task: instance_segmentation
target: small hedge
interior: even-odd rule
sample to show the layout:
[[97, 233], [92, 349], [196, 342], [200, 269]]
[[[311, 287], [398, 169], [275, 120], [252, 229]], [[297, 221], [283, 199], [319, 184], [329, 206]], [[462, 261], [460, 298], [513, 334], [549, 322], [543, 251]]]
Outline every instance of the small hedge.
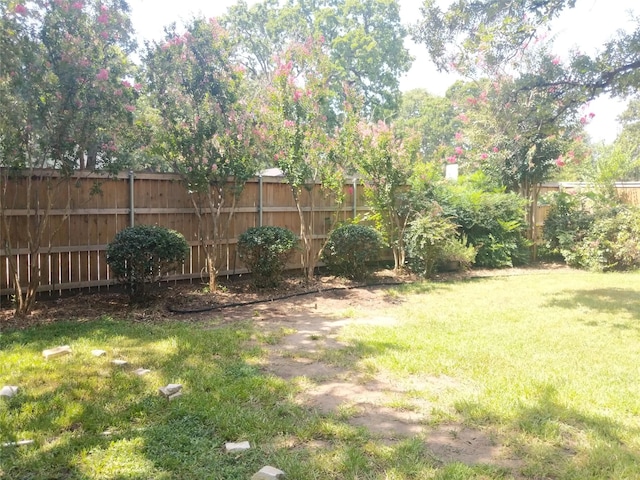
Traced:
[[240, 235], [238, 242], [238, 254], [252, 275], [252, 279], [255, 286], [260, 288], [277, 286], [280, 282], [287, 261], [297, 245], [297, 239], [294, 233], [286, 228], [271, 226], [251, 227]]
[[116, 278], [127, 287], [131, 295], [144, 293], [145, 284], [155, 281], [164, 275], [180, 267], [189, 253], [189, 247], [183, 235], [173, 230], [158, 226], [138, 225], [121, 230], [108, 246], [106, 256], [107, 262]]
[[322, 258], [329, 271], [337, 275], [356, 280], [363, 280], [369, 273], [369, 263], [377, 261], [382, 244], [381, 235], [373, 227], [355, 224], [345, 224], [332, 231], [327, 243], [323, 249]]

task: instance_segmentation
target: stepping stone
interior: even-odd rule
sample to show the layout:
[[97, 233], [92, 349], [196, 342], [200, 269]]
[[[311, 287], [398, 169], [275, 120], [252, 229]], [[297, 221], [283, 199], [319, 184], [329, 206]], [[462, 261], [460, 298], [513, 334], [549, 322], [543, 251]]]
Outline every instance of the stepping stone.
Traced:
[[139, 376], [141, 376], [146, 375], [146, 374], [151, 372], [151, 370], [142, 368], [137, 368], [139, 369], [134, 370], [134, 373]]
[[0, 390], [0, 397], [3, 397], [10, 398], [14, 396], [18, 393], [19, 387], [17, 386], [3, 386]]
[[105, 350], [95, 349], [96, 350], [92, 350], [91, 353], [93, 356], [100, 357], [106, 355], [107, 352]]
[[164, 387], [159, 387], [159, 393], [169, 400], [172, 400], [182, 395], [182, 384], [169, 384]]
[[278, 469], [271, 466], [265, 466], [251, 477], [251, 480], [267, 480], [282, 479], [285, 477], [285, 473]]
[[35, 442], [32, 440], [20, 440], [22, 441], [2, 443], [2, 447], [9, 447], [16, 446], [14, 447], [20, 446], [24, 446], [33, 444]]
[[61, 346], [50, 349], [43, 350], [43, 356], [47, 359], [51, 357], [56, 357], [58, 356], [70, 354], [72, 351], [70, 347], [71, 346], [66, 345], [62, 346]]
[[250, 449], [250, 443], [247, 441], [242, 441], [244, 442], [239, 442], [235, 443], [231, 442], [226, 443], [225, 446], [226, 452], [231, 453], [239, 452]]
[[111, 363], [117, 366], [123, 366], [128, 365], [128, 361], [119, 359], [115, 359], [114, 361], [113, 359]]

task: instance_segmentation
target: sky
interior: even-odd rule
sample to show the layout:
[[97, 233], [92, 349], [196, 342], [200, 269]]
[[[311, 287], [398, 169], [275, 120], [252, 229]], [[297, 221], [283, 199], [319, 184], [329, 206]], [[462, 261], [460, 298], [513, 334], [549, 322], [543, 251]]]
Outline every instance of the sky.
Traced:
[[[638, 0], [578, 0], [576, 8], [567, 11], [552, 24], [552, 34], [554, 41], [554, 49], [561, 58], [566, 56], [570, 50], [576, 48], [587, 54], [593, 54], [619, 29], [627, 29], [632, 27], [629, 12], [640, 13], [640, 7], [634, 5]], [[228, 7], [236, 3], [236, 0], [128, 0], [132, 10], [132, 20], [141, 44], [143, 39], [159, 39], [163, 33], [163, 27], [175, 21], [179, 22], [201, 14], [207, 17], [219, 16], [225, 13]], [[458, 78], [454, 75], [438, 73], [430, 61], [425, 48], [407, 40], [407, 46], [410, 52], [415, 58], [412, 68], [400, 81], [400, 90], [405, 91], [415, 88], [423, 88], [436, 95], [444, 95], [448, 87]], [[594, 118], [586, 128], [594, 141], [612, 142], [620, 130], [616, 118], [625, 108], [627, 102], [602, 96], [585, 106], [585, 111], [596, 114]], [[412, 23], [420, 16], [419, 10], [422, 0], [400, 0], [402, 20], [406, 23]], [[250, 5], [256, 0], [247, 0]]]

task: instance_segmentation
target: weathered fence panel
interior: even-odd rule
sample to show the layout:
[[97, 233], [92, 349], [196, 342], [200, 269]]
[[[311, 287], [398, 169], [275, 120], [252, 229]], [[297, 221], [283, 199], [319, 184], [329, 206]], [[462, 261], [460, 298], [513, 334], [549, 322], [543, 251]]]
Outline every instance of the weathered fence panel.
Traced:
[[[5, 190], [0, 205], [9, 223], [13, 243], [9, 252], [0, 231], [0, 297], [14, 293], [8, 262], [15, 261], [18, 266], [21, 282], [28, 283], [30, 262], [39, 262], [40, 272], [39, 290], [50, 292], [91, 287], [103, 287], [113, 284], [113, 279], [105, 258], [106, 247], [119, 231], [132, 224], [155, 224], [174, 229], [184, 235], [191, 247], [189, 256], [181, 271], [169, 278], [199, 280], [205, 278], [205, 255], [200, 245], [197, 219], [192, 198], [177, 175], [148, 173], [122, 174], [112, 177], [89, 173], [77, 174], [65, 182], [52, 171], [48, 182], [29, 182], [25, 179], [12, 180], [2, 186]], [[237, 256], [236, 247], [238, 236], [248, 228], [261, 225], [281, 226], [298, 233], [300, 229], [300, 219], [289, 187], [281, 177], [263, 177], [250, 180], [237, 200], [226, 237], [217, 240], [222, 275], [246, 272]], [[301, 198], [304, 214], [312, 217], [313, 236], [316, 247], [320, 247], [335, 219], [345, 220], [367, 211], [363, 186], [351, 183], [344, 186], [345, 201], [339, 206], [316, 185], [310, 192], [304, 191]], [[39, 255], [29, 255], [27, 239], [28, 226], [40, 212], [48, 195], [53, 195], [50, 221], [43, 238], [47, 239]], [[617, 184], [620, 197], [628, 203], [640, 205], [640, 183]], [[573, 183], [543, 184], [541, 194], [553, 191], [585, 189], [586, 185]], [[540, 233], [549, 207], [540, 205], [537, 215]], [[221, 220], [225, 225], [229, 218], [232, 198], [226, 198]], [[289, 267], [301, 268], [301, 256], [295, 256]], [[207, 228], [211, 228], [209, 215], [205, 215]]]
[[[51, 178], [57, 182], [51, 207], [50, 224], [44, 236], [47, 240], [38, 256], [29, 255], [26, 231], [39, 211], [33, 206], [39, 197], [41, 209], [46, 194], [54, 190], [41, 183], [30, 182], [35, 187], [28, 202], [27, 179], [10, 180], [5, 186], [7, 192], [0, 206], [9, 220], [13, 244], [10, 249], [5, 248], [5, 243], [0, 237], [0, 295], [11, 295], [14, 291], [8, 263], [13, 259], [19, 267], [21, 283], [28, 283], [28, 267], [32, 261], [39, 262], [41, 274], [39, 290], [52, 292], [80, 288], [109, 286], [114, 282], [106, 261], [105, 253], [108, 244], [120, 230], [132, 224], [156, 224], [171, 228], [183, 234], [191, 247], [190, 254], [181, 271], [170, 279], [200, 279], [205, 277], [205, 255], [199, 240], [198, 221], [192, 198], [177, 175], [148, 173], [124, 174], [112, 177], [86, 173], [75, 175], [68, 181], [63, 181], [52, 172]], [[247, 271], [237, 257], [236, 247], [238, 236], [248, 228], [260, 225], [282, 226], [299, 233], [300, 221], [289, 185], [280, 177], [263, 177], [250, 180], [236, 202], [226, 238], [217, 239], [222, 274], [233, 274]], [[345, 220], [365, 210], [362, 186], [345, 185], [345, 202], [340, 206], [324, 195], [318, 184], [310, 192], [304, 191], [301, 198], [305, 216], [312, 216], [314, 240], [318, 249], [329, 231], [333, 219]], [[225, 226], [231, 212], [232, 198], [226, 198], [220, 221]], [[292, 259], [291, 268], [301, 268], [301, 256]], [[211, 217], [206, 210], [204, 216], [207, 228], [211, 228]]]

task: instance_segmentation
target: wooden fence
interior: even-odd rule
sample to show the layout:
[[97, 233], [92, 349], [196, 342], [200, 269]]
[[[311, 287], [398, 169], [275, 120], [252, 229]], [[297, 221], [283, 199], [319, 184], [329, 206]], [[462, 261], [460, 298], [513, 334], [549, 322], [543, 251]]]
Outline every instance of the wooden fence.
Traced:
[[[118, 175], [112, 178], [95, 174], [74, 175], [70, 182], [61, 183], [56, 192], [51, 213], [51, 222], [44, 236], [47, 241], [39, 255], [30, 255], [27, 246], [27, 226], [39, 212], [34, 208], [27, 210], [26, 179], [12, 180], [5, 185], [4, 205], [0, 204], [9, 220], [13, 244], [10, 252], [5, 250], [5, 243], [0, 237], [0, 296], [14, 293], [8, 262], [14, 259], [19, 267], [21, 282], [28, 283], [30, 262], [38, 262], [41, 271], [39, 291], [52, 292], [73, 289], [109, 286], [114, 281], [105, 259], [106, 248], [117, 232], [132, 224], [162, 225], [182, 233], [190, 244], [190, 254], [181, 271], [169, 279], [205, 279], [205, 256], [198, 237], [198, 222], [192, 199], [178, 175], [169, 174], [135, 173]], [[230, 223], [227, 238], [217, 239], [222, 275], [241, 273], [246, 271], [236, 254], [237, 237], [251, 226], [268, 225], [285, 227], [295, 232], [300, 232], [300, 221], [289, 185], [280, 177], [260, 177], [249, 181], [238, 199]], [[344, 185], [345, 201], [338, 208], [332, 199], [324, 196], [319, 184], [309, 192], [303, 191], [303, 212], [312, 218], [314, 240], [318, 246], [325, 239], [334, 220], [346, 220], [369, 209], [364, 204], [364, 188], [355, 183]], [[225, 225], [231, 211], [231, 198], [226, 198], [221, 220]], [[46, 193], [44, 185], [37, 185], [31, 196], [33, 206], [36, 193], [43, 199]], [[301, 256], [292, 260], [288, 268], [301, 268]]]
[[[14, 259], [19, 268], [21, 282], [28, 283], [30, 262], [38, 262], [40, 272], [39, 291], [50, 292], [91, 287], [101, 288], [114, 283], [105, 259], [106, 248], [117, 232], [132, 224], [156, 224], [176, 230], [184, 235], [190, 246], [190, 254], [181, 271], [169, 278], [199, 280], [205, 278], [205, 258], [198, 236], [198, 225], [192, 199], [177, 175], [144, 173], [126, 174], [110, 177], [87, 173], [73, 176], [69, 182], [61, 182], [55, 191], [50, 224], [44, 236], [47, 241], [38, 255], [30, 255], [27, 246], [27, 227], [40, 212], [34, 206], [35, 198], [46, 196], [46, 185], [35, 183], [31, 196], [31, 210], [27, 210], [27, 179], [12, 180], [3, 185], [4, 191], [0, 205], [8, 219], [13, 243], [10, 253], [5, 248], [5, 242], [0, 231], [0, 297], [13, 294], [9, 262]], [[239, 260], [235, 249], [238, 236], [248, 228], [261, 225], [283, 226], [299, 233], [300, 222], [290, 188], [281, 177], [260, 177], [248, 182], [237, 202], [226, 238], [216, 240], [220, 254], [221, 275], [242, 273], [246, 270]], [[318, 247], [328, 233], [334, 219], [345, 220], [367, 211], [363, 187], [355, 183], [344, 185], [345, 201], [338, 208], [332, 199], [323, 196], [321, 188], [317, 186], [303, 196], [304, 212], [313, 218], [313, 236]], [[640, 205], [640, 183], [617, 184], [619, 195], [629, 203]], [[587, 188], [582, 183], [544, 184], [541, 193], [560, 190], [574, 190]], [[549, 208], [540, 205], [537, 216], [540, 228]], [[231, 198], [226, 200], [221, 222], [226, 222], [230, 213]], [[292, 261], [289, 268], [301, 268], [301, 260], [300, 256]]]

